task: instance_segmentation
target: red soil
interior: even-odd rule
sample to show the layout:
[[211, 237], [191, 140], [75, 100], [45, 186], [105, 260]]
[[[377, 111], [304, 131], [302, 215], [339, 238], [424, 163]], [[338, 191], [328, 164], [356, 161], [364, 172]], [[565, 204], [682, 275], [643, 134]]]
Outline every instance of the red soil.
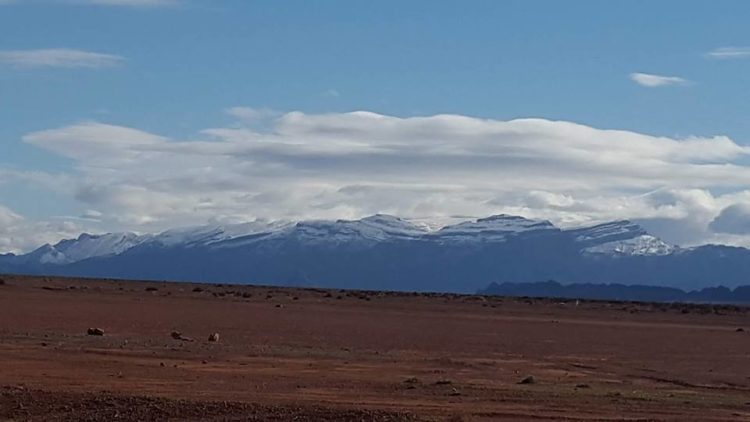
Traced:
[[[586, 302], [473, 297], [449, 295], [419, 295], [250, 287], [3, 276], [5, 284], [0, 286], [0, 387], [0, 419], [25, 420], [226, 420], [528, 420], [686, 420], [719, 421], [750, 420], [750, 314], [746, 308]], [[104, 336], [87, 336], [87, 328], [103, 328]], [[534, 375], [534, 383], [518, 384], [526, 375]], [[195, 341], [173, 339], [173, 330]], [[206, 341], [213, 332], [220, 333], [220, 342]]]

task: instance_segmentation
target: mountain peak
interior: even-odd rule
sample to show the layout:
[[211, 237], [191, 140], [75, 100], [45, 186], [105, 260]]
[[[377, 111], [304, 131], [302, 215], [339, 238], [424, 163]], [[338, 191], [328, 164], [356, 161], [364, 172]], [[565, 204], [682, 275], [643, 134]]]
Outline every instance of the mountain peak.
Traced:
[[505, 241], [510, 236], [515, 236], [521, 234], [559, 231], [560, 230], [547, 220], [536, 220], [528, 219], [524, 217], [504, 214], [500, 214], [478, 219], [474, 221], [468, 221], [445, 227], [437, 231], [435, 234], [442, 237], [447, 237], [454, 240], [466, 240]]
[[295, 225], [296, 232], [304, 238], [318, 242], [330, 242], [337, 243], [357, 239], [371, 241], [381, 241], [389, 239], [397, 239], [414, 238], [426, 234], [427, 230], [401, 218], [385, 214], [377, 214], [357, 220], [346, 220], [342, 219], [334, 221], [321, 220], [300, 222]]
[[524, 217], [515, 215], [503, 214], [496, 214], [498, 215], [493, 215], [486, 217], [477, 219], [476, 221], [479, 222], [506, 221], [533, 221]]
[[362, 218], [358, 221], [369, 222], [386, 223], [390, 224], [404, 222], [406, 221], [399, 217], [387, 214], [377, 213], [376, 214]]
[[358, 222], [371, 226], [380, 228], [387, 231], [396, 230], [400, 232], [406, 231], [412, 234], [419, 234], [424, 233], [425, 229], [408, 221], [396, 216], [378, 213], [358, 220]]
[[167, 230], [154, 236], [152, 240], [156, 243], [168, 247], [180, 245], [196, 246], [213, 244], [226, 241], [235, 240], [239, 241], [244, 237], [256, 235], [264, 233], [271, 233], [290, 226], [290, 223], [286, 221], [273, 221], [257, 220], [242, 223], [228, 224], [216, 224], [184, 228], [178, 228]]
[[667, 255], [675, 251], [677, 247], [666, 242], [651, 234], [641, 226], [629, 220], [620, 220], [577, 229], [573, 229], [568, 231], [578, 243], [582, 244], [582, 249], [585, 253], [600, 254], [629, 255]]

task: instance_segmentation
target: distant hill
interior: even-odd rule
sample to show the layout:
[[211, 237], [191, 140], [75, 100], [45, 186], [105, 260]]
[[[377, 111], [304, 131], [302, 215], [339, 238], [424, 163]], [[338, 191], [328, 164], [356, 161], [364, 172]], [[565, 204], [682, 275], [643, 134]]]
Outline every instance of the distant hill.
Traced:
[[679, 302], [702, 303], [740, 304], [750, 304], [750, 286], [742, 286], [731, 289], [724, 287], [712, 287], [687, 292], [677, 288], [635, 285], [609, 284], [576, 284], [564, 285], [555, 281], [548, 281], [544, 282], [516, 283], [493, 283], [476, 293], [483, 295], [511, 296], [520, 297], [544, 297], [574, 299], [610, 300], [627, 301], [652, 302]]
[[732, 288], [747, 284], [750, 271], [750, 249], [712, 245], [684, 249], [667, 243], [630, 221], [618, 221], [575, 229], [560, 229], [549, 222], [508, 215], [497, 215], [432, 229], [427, 226], [393, 216], [378, 214], [358, 220], [322, 220], [278, 223], [256, 222], [172, 229], [162, 233], [139, 235], [131, 233], [87, 234], [52, 245], [44, 245], [25, 255], [0, 255], [0, 272], [36, 275], [52, 275], [136, 279], [218, 282], [404, 291], [434, 291], [472, 293], [502, 279], [521, 283], [553, 279], [565, 284], [580, 283], [638, 284], [692, 290], [723, 285]]

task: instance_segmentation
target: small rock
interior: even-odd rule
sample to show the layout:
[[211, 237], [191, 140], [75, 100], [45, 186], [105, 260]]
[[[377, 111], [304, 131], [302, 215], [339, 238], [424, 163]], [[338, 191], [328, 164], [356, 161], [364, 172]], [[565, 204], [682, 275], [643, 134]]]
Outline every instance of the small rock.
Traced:
[[145, 291], [150, 292], [158, 291], [158, 288], [154, 287], [147, 287], [146, 286]]
[[450, 393], [448, 394], [451, 396], [459, 396], [462, 394], [454, 387]]
[[207, 360], [202, 360], [201, 363], [205, 365], [206, 364], [208, 363]]
[[276, 304], [275, 307], [278, 308], [283, 308], [283, 305], [281, 304]]
[[581, 389], [587, 389], [591, 387], [587, 384], [578, 384], [577, 383], [576, 388]]
[[90, 328], [87, 330], [87, 334], [91, 336], [102, 336], [104, 335], [104, 331], [102, 329], [98, 328]]
[[176, 340], [178, 340], [190, 342], [194, 341], [192, 338], [182, 335], [182, 333], [178, 331], [174, 331], [171, 333], [171, 337]]
[[734, 331], [739, 332], [743, 332], [745, 331], [744, 328], [740, 327], [741, 328], [738, 328]]
[[209, 335], [208, 340], [210, 342], [219, 342], [220, 338], [220, 334], [218, 333], [213, 333]]
[[535, 384], [536, 382], [536, 378], [532, 375], [528, 375], [530, 376], [527, 376], [520, 381], [519, 380], [519, 384]]
[[164, 362], [160, 362], [160, 367], [166, 367], [166, 364]]
[[192, 293], [193, 292], [199, 293], [204, 291], [204, 289], [200, 287], [196, 287], [192, 289]]

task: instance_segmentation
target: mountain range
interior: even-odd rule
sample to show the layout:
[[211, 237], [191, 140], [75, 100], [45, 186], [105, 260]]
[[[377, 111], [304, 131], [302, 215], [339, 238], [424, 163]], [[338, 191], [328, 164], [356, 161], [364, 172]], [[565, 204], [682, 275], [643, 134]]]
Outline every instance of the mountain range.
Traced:
[[750, 304], [750, 285], [737, 287], [733, 289], [725, 287], [709, 287], [697, 290], [687, 291], [671, 287], [664, 287], [639, 285], [574, 283], [566, 285], [551, 280], [544, 282], [512, 283], [492, 283], [484, 289], [479, 290], [477, 294], [516, 297], [529, 297], [575, 299], [606, 300], [632, 301], [639, 302], [668, 302], [730, 304]]
[[114, 233], [98, 235], [85, 234], [20, 255], [0, 255], [0, 272], [9, 273], [136, 279], [216, 282], [405, 291], [438, 291], [472, 293], [493, 283], [514, 282], [534, 282], [553, 279], [563, 283], [609, 283], [650, 285], [692, 290], [721, 285], [731, 288], [747, 284], [750, 271], [750, 249], [717, 245], [683, 248], [667, 243], [630, 221], [617, 221], [583, 228], [561, 229], [549, 222], [508, 215], [499, 215], [467, 221], [435, 229], [423, 224], [392, 216], [378, 214], [357, 220], [282, 222], [271, 223], [258, 221], [241, 224], [205, 226], [170, 230], [157, 234]]

